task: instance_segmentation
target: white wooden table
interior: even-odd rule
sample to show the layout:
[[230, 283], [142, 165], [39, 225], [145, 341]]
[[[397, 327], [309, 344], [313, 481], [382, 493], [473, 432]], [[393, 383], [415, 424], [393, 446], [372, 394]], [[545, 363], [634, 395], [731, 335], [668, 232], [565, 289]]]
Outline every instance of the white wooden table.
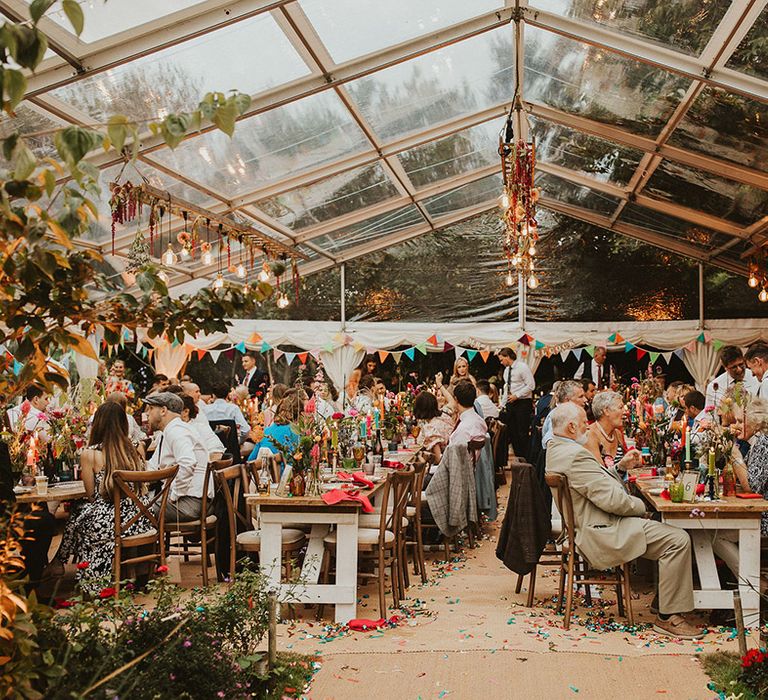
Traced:
[[[280, 600], [286, 602], [318, 603], [335, 604], [335, 622], [345, 623], [356, 617], [358, 558], [358, 519], [362, 504], [348, 501], [332, 506], [325, 504], [320, 497], [287, 498], [254, 494], [244, 494], [250, 505], [259, 507], [261, 536], [260, 569], [269, 580], [270, 588], [278, 591]], [[294, 524], [311, 525], [307, 550], [301, 572], [301, 584], [281, 583], [281, 559], [282, 529]], [[318, 583], [324, 548], [324, 538], [329, 532], [332, 525], [337, 529], [335, 584], [322, 584]], [[381, 481], [369, 490], [363, 490], [359, 493], [372, 499], [385, 482]]]
[[[761, 538], [760, 531], [761, 515], [768, 510], [768, 501], [762, 499], [743, 499], [731, 497], [712, 502], [675, 503], [648, 493], [648, 485], [639, 480], [635, 483], [643, 497], [663, 517], [661, 521], [688, 531], [692, 541], [694, 556], [699, 576], [699, 588], [694, 590], [695, 607], [699, 609], [733, 609], [733, 592], [721, 588], [715, 562], [713, 542], [718, 533], [735, 532], [738, 538], [738, 568], [737, 577], [746, 627], [759, 627]], [[703, 517], [690, 517], [694, 508], [704, 513]]]

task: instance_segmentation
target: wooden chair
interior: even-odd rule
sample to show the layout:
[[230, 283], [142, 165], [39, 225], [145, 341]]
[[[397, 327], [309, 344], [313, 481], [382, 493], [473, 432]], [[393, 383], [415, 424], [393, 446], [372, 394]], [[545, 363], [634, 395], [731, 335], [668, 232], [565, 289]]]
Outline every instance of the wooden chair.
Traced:
[[[217, 517], [211, 512], [212, 500], [208, 496], [209, 488], [213, 471], [232, 465], [232, 457], [209, 463], [206, 469], [202, 499], [201, 518], [193, 521], [172, 521], [166, 524], [166, 538], [167, 554], [183, 556], [185, 563], [189, 561], [190, 554], [196, 554], [198, 547], [201, 560], [201, 569], [203, 586], [207, 586], [209, 581], [208, 570], [211, 565], [210, 552], [216, 550]], [[181, 537], [181, 543], [174, 549], [170, 540], [174, 537]]]
[[429, 464], [428, 460], [422, 459], [415, 462], [414, 467], [414, 482], [410, 498], [406, 506], [406, 516], [409, 521], [410, 536], [406, 535], [405, 546], [406, 552], [403, 564], [406, 570], [406, 586], [408, 585], [407, 572], [407, 551], [410, 546], [413, 556], [414, 574], [420, 574], [422, 583], [427, 583], [427, 579], [423, 540], [423, 535], [421, 518], [422, 510], [423, 485]]
[[612, 585], [616, 590], [619, 616], [626, 616], [630, 625], [634, 624], [631, 600], [629, 565], [625, 563], [614, 568], [612, 573], [595, 571], [589, 568], [586, 561], [577, 553], [575, 543], [576, 532], [572, 498], [567, 476], [549, 473], [545, 476], [547, 485], [554, 491], [553, 495], [563, 519], [563, 541], [561, 554], [559, 588], [559, 611], [562, 607], [564, 594], [566, 599], [565, 607], [564, 628], [569, 630], [573, 599], [574, 585], [584, 585], [587, 589], [591, 585]]
[[[238, 550], [250, 554], [256, 554], [260, 551], [261, 537], [260, 531], [254, 528], [250, 517], [244, 516], [239, 507], [245, 473], [240, 464], [216, 469], [212, 471], [215, 482], [223, 494], [229, 523], [230, 543], [230, 559], [229, 563], [230, 581], [234, 579], [235, 575], [236, 554]], [[291, 577], [292, 569], [291, 556], [303, 547], [305, 543], [305, 536], [302, 531], [283, 528], [282, 533], [282, 549], [287, 578]]]
[[[387, 474], [387, 484], [381, 489], [379, 520], [378, 528], [370, 528], [360, 527], [358, 531], [358, 551], [362, 562], [372, 563], [375, 569], [373, 573], [360, 571], [357, 576], [377, 579], [380, 616], [386, 619], [387, 611], [385, 592], [385, 570], [389, 568], [392, 594], [394, 607], [399, 605], [402, 582], [401, 573], [398, 569], [398, 556], [401, 540], [398, 536], [398, 529], [402, 527], [402, 520], [407, 500], [407, 491], [412, 478], [412, 473], [406, 471]], [[330, 559], [336, 547], [336, 531], [324, 537], [325, 549], [321, 573], [322, 579], [327, 582], [330, 565]], [[318, 608], [318, 617], [322, 616], [323, 605]], [[391, 498], [393, 507], [389, 509]]]
[[[164, 532], [164, 517], [171, 485], [178, 471], [178, 465], [173, 465], [165, 469], [152, 471], [136, 471], [118, 470], [113, 473], [113, 490], [115, 546], [113, 569], [115, 587], [119, 589], [121, 578], [122, 567], [128, 565], [133, 566], [137, 564], [154, 561], [160, 566], [165, 565], [166, 556]], [[144, 484], [162, 482], [162, 486], [158, 492], [145, 503], [140, 493]], [[121, 503], [124, 499], [137, 507], [137, 513], [123, 523]], [[126, 534], [142, 517], [150, 523], [150, 529], [143, 533], [135, 535]], [[124, 550], [138, 548], [144, 550], [151, 545], [154, 551], [148, 553], [136, 552], [124, 560], [123, 556]], [[153, 510], [156, 504], [160, 506], [156, 514]]]

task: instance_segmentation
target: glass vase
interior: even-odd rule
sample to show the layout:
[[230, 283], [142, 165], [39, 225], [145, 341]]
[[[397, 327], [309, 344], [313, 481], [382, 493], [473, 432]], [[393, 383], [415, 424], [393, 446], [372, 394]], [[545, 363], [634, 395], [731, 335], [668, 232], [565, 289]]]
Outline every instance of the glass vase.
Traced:
[[295, 471], [290, 482], [290, 492], [293, 497], [301, 497], [305, 495], [306, 487], [306, 481], [303, 472]]

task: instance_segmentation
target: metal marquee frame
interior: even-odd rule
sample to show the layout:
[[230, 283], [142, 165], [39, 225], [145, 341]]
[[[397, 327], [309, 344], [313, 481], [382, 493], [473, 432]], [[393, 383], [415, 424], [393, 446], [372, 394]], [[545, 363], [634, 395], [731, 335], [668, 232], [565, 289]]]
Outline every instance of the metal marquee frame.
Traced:
[[[496, 206], [496, 197], [440, 216], [429, 214], [424, 201], [500, 172], [496, 164], [486, 165], [419, 188], [413, 184], [397, 155], [485, 122], [500, 121], [510, 108], [509, 100], [390, 139], [380, 138], [352, 97], [347, 86], [354, 80], [505, 26], [512, 32], [513, 2], [447, 27], [341, 63], [336, 63], [298, 0], [208, 0], [190, 3], [191, 7], [91, 43], [84, 43], [50, 18], [39, 25], [48, 34], [53, 55], [30, 78], [24, 105], [61, 124], [93, 124], [93, 118], [53, 95], [51, 91], [268, 12], [309, 69], [308, 75], [252, 95], [251, 105], [241, 121], [327, 90], [334, 92], [366, 139], [365, 149], [316, 166], [303, 168], [245, 193], [234, 194], [212, 188], [160, 161], [157, 154], [166, 147], [154, 135], [142, 134], [138, 162], [198, 192], [216, 214], [234, 214], [283, 243], [315, 254], [299, 268], [306, 276], [481, 214]], [[645, 187], [664, 160], [768, 191], [768, 173], [673, 144], [669, 140], [703, 90], [713, 87], [768, 104], [768, 81], [725, 66], [768, 5], [768, 0], [733, 0], [699, 56], [689, 55], [612, 28], [539, 9], [534, 1], [521, 3], [525, 24], [691, 79], [689, 87], [656, 138], [565, 111], [533, 99], [525, 103], [531, 116], [643, 152], [630, 181], [623, 187], [541, 159], [538, 171], [619, 201], [611, 215], [605, 215], [546, 194], [540, 203], [544, 208], [737, 274], [747, 274], [747, 258], [768, 241], [768, 214], [747, 226], [648, 194]], [[258, 209], [255, 203], [373, 163], [380, 166], [397, 195], [338, 217], [295, 231]], [[319, 245], [319, 237], [405, 207], [413, 207], [421, 220], [337, 252]], [[717, 245], [709, 248], [673, 234], [621, 220], [629, 204], [717, 233]], [[217, 267], [180, 266], [172, 271], [170, 286], [185, 289], [206, 284]], [[17, 21], [29, 15], [24, 0], [0, 0], [0, 13]], [[119, 268], [136, 231], [127, 229], [116, 238], [115, 267]], [[121, 164], [116, 154], [93, 153], [87, 158], [102, 170]], [[81, 240], [80, 244], [108, 253], [108, 241]], [[203, 125], [202, 134], [212, 130], [212, 125]]]

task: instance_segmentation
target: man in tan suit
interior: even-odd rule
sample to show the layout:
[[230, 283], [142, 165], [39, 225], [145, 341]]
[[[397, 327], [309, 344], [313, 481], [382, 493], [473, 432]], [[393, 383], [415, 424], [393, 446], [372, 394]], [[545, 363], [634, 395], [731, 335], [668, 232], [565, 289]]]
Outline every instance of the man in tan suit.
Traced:
[[573, 502], [576, 531], [576, 546], [593, 568], [604, 570], [642, 557], [659, 562], [659, 612], [653, 628], [658, 632], [673, 637], [690, 639], [702, 636], [702, 631], [687, 622], [682, 614], [694, 608], [690, 537], [685, 531], [647, 518], [643, 501], [628, 494], [620, 480], [612, 474], [583, 447], [587, 436], [587, 423], [585, 411], [574, 403], [564, 403], [552, 412], [554, 438], [549, 443], [546, 461], [546, 471], [567, 476]]

